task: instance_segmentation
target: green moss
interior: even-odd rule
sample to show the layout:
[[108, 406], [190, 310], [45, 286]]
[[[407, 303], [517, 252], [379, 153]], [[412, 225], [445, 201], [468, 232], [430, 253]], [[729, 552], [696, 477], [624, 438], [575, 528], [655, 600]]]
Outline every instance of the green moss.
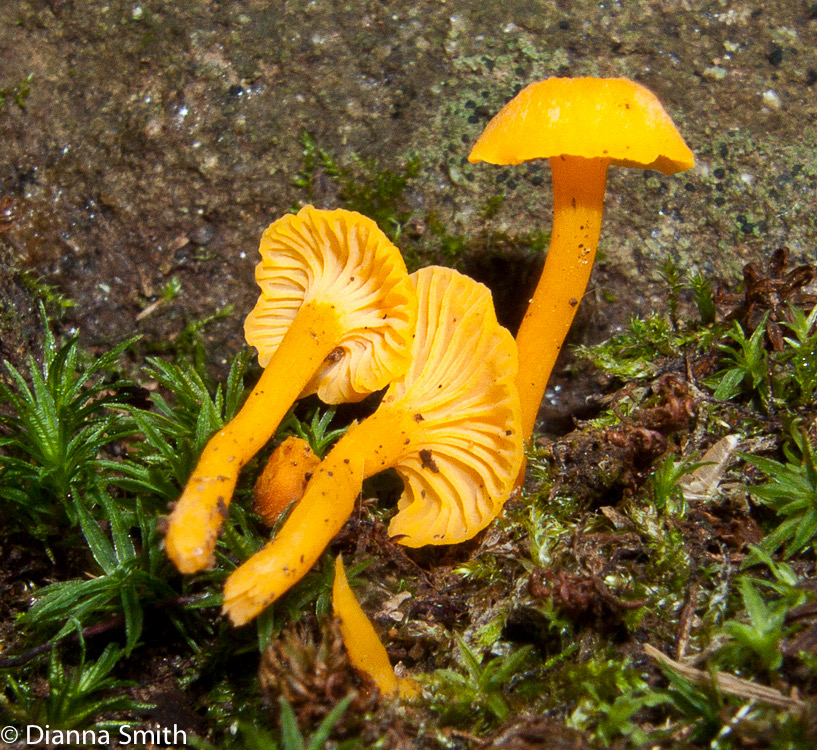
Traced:
[[316, 179], [326, 179], [335, 184], [339, 198], [345, 208], [359, 212], [376, 221], [381, 230], [395, 242], [399, 238], [406, 223], [413, 214], [405, 199], [405, 192], [420, 170], [420, 160], [414, 155], [407, 156], [403, 167], [398, 171], [383, 169], [373, 160], [365, 160], [354, 155], [342, 166], [335, 156], [319, 146], [311, 134], [303, 133], [301, 140], [303, 147], [303, 168], [293, 177], [293, 185], [304, 190], [310, 201], [315, 200], [316, 194], [314, 183]]
[[46, 282], [30, 271], [24, 271], [19, 272], [19, 279], [24, 288], [36, 299], [40, 300], [44, 304], [48, 314], [60, 318], [65, 311], [76, 306], [76, 302], [65, 295], [55, 286]]
[[8, 86], [0, 87], [0, 108], [4, 105], [7, 99], [12, 99], [21, 110], [25, 110], [27, 100], [31, 92], [31, 83], [33, 79], [33, 73], [29, 73], [25, 78], [18, 82]]
[[670, 322], [662, 315], [654, 315], [644, 319], [634, 318], [630, 320], [627, 330], [596, 346], [576, 347], [577, 354], [592, 361], [595, 366], [626, 381], [654, 378], [669, 359], [680, 356], [686, 347], [704, 347], [713, 335], [707, 330], [680, 332], [673, 329]]

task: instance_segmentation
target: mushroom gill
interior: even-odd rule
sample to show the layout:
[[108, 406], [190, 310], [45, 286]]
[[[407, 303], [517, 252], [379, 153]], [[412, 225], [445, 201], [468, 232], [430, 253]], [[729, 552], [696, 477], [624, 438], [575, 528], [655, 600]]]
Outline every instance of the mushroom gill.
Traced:
[[511, 492], [522, 458], [519, 402], [516, 387], [516, 349], [512, 336], [498, 324], [488, 288], [450, 269], [430, 267], [413, 274], [419, 300], [418, 323], [409, 371], [390, 386], [375, 414], [349, 428], [310, 479], [306, 492], [274, 539], [240, 567], [226, 580], [223, 610], [237, 626], [247, 622], [284, 593], [308, 571], [351, 514], [364, 478], [394, 467], [406, 487], [388, 531], [402, 544], [413, 547], [461, 542], [475, 535], [497, 516]]
[[257, 348], [264, 372], [239, 413], [208, 442], [169, 519], [165, 543], [167, 553], [181, 572], [192, 573], [214, 564], [213, 551], [241, 469], [272, 436], [286, 412], [298, 397], [316, 392], [325, 402], [356, 401], [385, 386], [409, 366], [409, 348], [416, 318], [417, 298], [400, 253], [373, 221], [357, 213], [343, 210], [325, 211], [308, 206], [275, 222], [263, 233], [256, 275], [262, 294], [245, 324], [246, 340]]

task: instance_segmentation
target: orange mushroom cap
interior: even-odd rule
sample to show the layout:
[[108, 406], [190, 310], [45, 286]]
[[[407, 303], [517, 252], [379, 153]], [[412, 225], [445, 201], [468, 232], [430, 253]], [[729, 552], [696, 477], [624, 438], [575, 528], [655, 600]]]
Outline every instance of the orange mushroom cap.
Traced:
[[412, 274], [420, 302], [412, 362], [406, 374], [391, 385], [380, 405], [384, 415], [399, 410], [417, 425], [392, 465], [404, 482], [405, 490], [398, 503], [399, 512], [390, 522], [389, 533], [406, 546], [459, 543], [474, 536], [498, 515], [511, 492], [522, 457], [518, 395], [514, 383], [517, 370], [517, 351], [511, 334], [497, 322], [490, 291], [486, 287], [450, 269], [430, 267]]
[[310, 477], [320, 464], [320, 458], [314, 453], [306, 440], [296, 436], [289, 436], [273, 451], [264, 469], [258, 478], [254, 487], [254, 510], [271, 527], [290, 504], [299, 500], [303, 495]]
[[264, 368], [268, 365], [301, 308], [308, 303], [322, 302], [333, 306], [344, 332], [322, 364], [302, 390], [301, 397], [316, 393], [324, 403], [332, 404], [358, 401], [387, 385], [395, 376], [405, 371], [409, 362], [409, 343], [416, 319], [416, 294], [408, 281], [405, 265], [399, 252], [372, 220], [359, 213], [341, 209], [329, 211], [306, 206], [295, 215], [287, 215], [270, 225], [262, 237], [259, 250], [261, 258], [254, 273], [261, 292], [256, 305], [246, 319], [244, 329], [247, 342], [258, 349], [259, 362]]
[[568, 155], [589, 158], [609, 158], [614, 165], [658, 170], [668, 175], [694, 167], [694, 157], [656, 96], [643, 86], [631, 80], [619, 78], [550, 78], [529, 85], [517, 94], [488, 124], [469, 154], [470, 162], [486, 161], [498, 165], [517, 164], [528, 160]]

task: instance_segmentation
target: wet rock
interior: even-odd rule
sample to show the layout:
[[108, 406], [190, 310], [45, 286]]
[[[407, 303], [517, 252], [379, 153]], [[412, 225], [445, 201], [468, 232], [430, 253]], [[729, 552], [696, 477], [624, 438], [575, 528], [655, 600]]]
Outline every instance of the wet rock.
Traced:
[[216, 232], [215, 228], [208, 224], [197, 227], [189, 232], [187, 236], [192, 244], [199, 247], [206, 246], [212, 241], [215, 236]]

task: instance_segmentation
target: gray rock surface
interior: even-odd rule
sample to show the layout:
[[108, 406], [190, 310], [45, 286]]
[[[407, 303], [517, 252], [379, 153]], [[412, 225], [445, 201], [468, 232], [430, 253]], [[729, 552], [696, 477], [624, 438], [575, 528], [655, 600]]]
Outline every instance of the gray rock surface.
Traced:
[[[404, 231], [398, 241], [412, 263], [454, 262], [492, 284], [508, 321], [538, 258], [519, 238], [550, 229], [549, 169], [543, 164], [507, 168], [467, 164], [467, 152], [489, 118], [524, 84], [553, 75], [628, 76], [656, 92], [699, 159], [694, 171], [674, 177], [612, 168], [598, 265], [586, 307], [599, 337], [633, 314], [658, 308], [658, 265], [671, 257], [684, 269], [736, 279], [743, 264], [786, 243], [796, 261], [815, 254], [817, 175], [817, 4], [797, 2], [521, 1], [479, 3], [460, 0], [236, 2], [209, 0], [4, 0], [0, 5], [0, 144], [0, 189], [10, 218], [0, 235], [3, 264], [42, 277], [79, 303], [66, 318], [92, 344], [106, 344], [137, 331], [157, 340], [178, 334], [184, 324], [235, 304], [233, 314], [206, 330], [217, 362], [242, 347], [241, 323], [257, 295], [252, 275], [258, 239], [265, 225], [298, 202], [343, 205], [336, 182], [318, 171], [310, 191], [292, 182], [304, 165], [301, 136], [306, 131], [345, 168], [357, 169], [366, 158], [399, 174], [413, 154], [421, 165], [400, 200], [416, 231]], [[5, 292], [4, 317], [31, 318], [19, 293]]]

